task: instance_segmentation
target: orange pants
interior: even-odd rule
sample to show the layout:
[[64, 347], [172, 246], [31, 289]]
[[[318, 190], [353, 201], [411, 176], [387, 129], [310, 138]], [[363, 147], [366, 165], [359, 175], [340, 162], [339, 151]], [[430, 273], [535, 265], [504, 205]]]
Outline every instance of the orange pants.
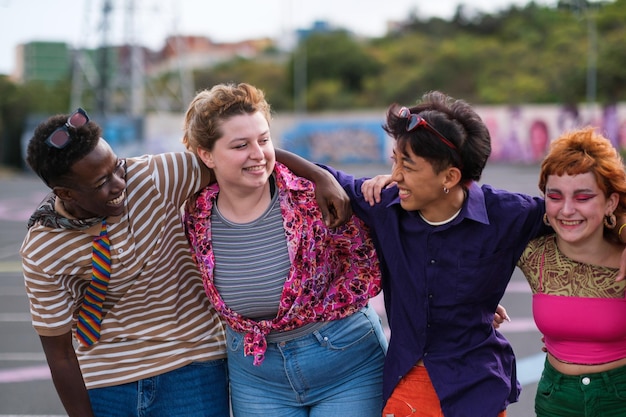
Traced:
[[[408, 374], [403, 377], [395, 388], [391, 396], [388, 400], [382, 414], [382, 417], [444, 417], [441, 408], [440, 403], [425, 366], [415, 366]], [[506, 417], [506, 410], [502, 410], [497, 417]]]

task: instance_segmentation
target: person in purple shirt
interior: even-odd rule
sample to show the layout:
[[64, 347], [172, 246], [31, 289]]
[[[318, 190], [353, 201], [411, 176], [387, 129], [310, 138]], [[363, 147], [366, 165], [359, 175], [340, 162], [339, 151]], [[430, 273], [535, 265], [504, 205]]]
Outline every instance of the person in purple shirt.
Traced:
[[[521, 253], [531, 239], [549, 230], [543, 224], [544, 205], [541, 198], [512, 193], [477, 184], [491, 151], [489, 131], [476, 112], [465, 102], [453, 99], [439, 92], [425, 94], [421, 103], [409, 109], [394, 104], [389, 108], [384, 128], [394, 139], [392, 179], [397, 184], [382, 191], [379, 204], [371, 205], [361, 189], [366, 179], [358, 179], [330, 167], [323, 167], [335, 176], [351, 198], [353, 210], [371, 228], [383, 272], [383, 290], [391, 334], [389, 348], [385, 363], [383, 395], [387, 403], [382, 416], [404, 416], [419, 412], [421, 416], [471, 417], [504, 415], [507, 405], [518, 400], [520, 386], [516, 379], [515, 358], [510, 344], [492, 325], [493, 317]], [[316, 168], [303, 160], [298, 168], [295, 162], [287, 164], [301, 176]]]
[[[384, 128], [395, 139], [392, 174], [368, 182], [327, 166], [317, 166], [296, 155], [281, 151], [281, 160], [297, 174], [305, 177], [317, 175], [326, 170], [335, 176], [350, 197], [353, 210], [371, 229], [383, 273], [383, 291], [391, 335], [384, 371], [383, 394], [386, 403], [382, 416], [505, 417], [507, 405], [518, 400], [521, 388], [516, 378], [515, 357], [511, 346], [492, 324], [498, 304], [503, 295], [519, 257], [531, 239], [551, 231], [542, 221], [545, 210], [543, 199], [496, 189], [488, 185], [478, 184], [491, 151], [490, 136], [485, 124], [468, 103], [434, 91], [424, 95], [417, 105], [407, 108], [394, 104], [389, 107]], [[383, 189], [390, 179], [396, 184]], [[619, 275], [623, 277], [624, 255]]]

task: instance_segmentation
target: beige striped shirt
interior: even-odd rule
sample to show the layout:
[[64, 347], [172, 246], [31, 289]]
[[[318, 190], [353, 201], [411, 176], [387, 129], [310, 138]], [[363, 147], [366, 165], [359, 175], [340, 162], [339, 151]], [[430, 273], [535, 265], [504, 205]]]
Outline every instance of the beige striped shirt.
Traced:
[[[203, 178], [199, 160], [190, 153], [182, 152], [127, 158], [127, 193], [125, 214], [118, 218], [107, 218], [108, 231], [111, 242], [112, 273], [104, 305], [105, 316], [103, 320], [100, 340], [90, 348], [77, 347], [77, 354], [86, 385], [89, 389], [127, 383], [173, 370], [193, 362], [226, 357], [223, 326], [205, 294], [201, 278], [191, 258], [188, 244], [181, 223], [179, 209], [185, 199], [206, 183], [207, 177]], [[41, 336], [61, 335], [75, 328], [75, 316], [91, 277], [92, 237], [98, 235], [99, 224], [87, 230], [52, 229], [36, 223], [27, 233], [21, 249], [25, 282], [30, 303], [33, 326]], [[57, 203], [56, 210], [65, 215], [61, 206]]]

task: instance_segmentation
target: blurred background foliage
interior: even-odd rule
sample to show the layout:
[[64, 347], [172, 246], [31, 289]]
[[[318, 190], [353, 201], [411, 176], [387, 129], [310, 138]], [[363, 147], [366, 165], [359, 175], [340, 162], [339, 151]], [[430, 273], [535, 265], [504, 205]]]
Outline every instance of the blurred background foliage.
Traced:
[[[424, 19], [412, 11], [403, 25], [381, 38], [358, 38], [343, 30], [314, 34], [302, 40], [294, 50], [286, 54], [271, 46], [262, 55], [251, 59], [237, 58], [210, 68], [193, 71], [193, 83], [196, 91], [221, 82], [248, 82], [264, 89], [275, 111], [315, 112], [375, 108], [385, 108], [393, 102], [411, 104], [425, 91], [437, 89], [474, 104], [579, 103], [592, 101], [603, 104], [626, 101], [626, 0], [591, 2], [580, 0], [562, 0], [552, 7], [529, 2], [525, 7], [513, 6], [496, 14], [471, 13], [461, 5], [450, 20], [435, 18]], [[0, 74], [0, 135], [6, 154], [13, 154], [6, 140], [20, 136], [28, 114], [68, 112], [71, 90], [71, 79], [50, 88], [39, 83], [15, 84]], [[590, 65], [593, 65], [594, 84], [591, 96], [589, 89]], [[153, 89], [166, 80], [150, 79]]]

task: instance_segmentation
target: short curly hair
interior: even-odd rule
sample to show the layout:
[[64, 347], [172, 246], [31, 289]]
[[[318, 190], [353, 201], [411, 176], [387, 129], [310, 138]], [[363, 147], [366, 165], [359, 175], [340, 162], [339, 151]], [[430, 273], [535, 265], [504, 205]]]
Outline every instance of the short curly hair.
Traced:
[[400, 104], [395, 103], [388, 107], [385, 123], [382, 128], [396, 140], [400, 148], [409, 145], [414, 154], [423, 158], [431, 163], [436, 172], [440, 172], [448, 166], [458, 166], [462, 174], [462, 183], [466, 184], [472, 181], [479, 181], [484, 168], [491, 153], [491, 140], [489, 131], [480, 117], [470, 104], [463, 100], [454, 98], [440, 91], [429, 91], [423, 95], [416, 105], [410, 108], [410, 113], [418, 115], [450, 141], [458, 150], [456, 158], [455, 151], [448, 146], [426, 129], [419, 129], [412, 131], [407, 131], [407, 118], [399, 115]]
[[542, 162], [539, 177], [538, 185], [541, 192], [545, 193], [547, 181], [550, 175], [560, 176], [565, 175], [577, 175], [589, 172], [593, 174], [600, 189], [607, 197], [613, 193], [619, 193], [619, 203], [614, 214], [621, 216], [626, 214], [626, 174], [622, 157], [608, 139], [596, 131], [594, 127], [588, 126], [574, 130], [565, 132], [551, 143], [549, 152]]
[[185, 115], [183, 143], [187, 149], [197, 154], [198, 146], [211, 151], [215, 143], [223, 134], [221, 127], [224, 122], [236, 115], [251, 114], [261, 112], [269, 124], [271, 120], [271, 109], [269, 104], [266, 100], [263, 91], [247, 83], [222, 83], [200, 92], [194, 97], [187, 110]]
[[[577, 175], [588, 173], [593, 174], [600, 189], [607, 197], [614, 193], [618, 194], [619, 202], [614, 212], [618, 219], [626, 215], [626, 172], [624, 168], [624, 163], [620, 154], [606, 137], [599, 133], [591, 126], [586, 126], [581, 128], [565, 132], [550, 144], [550, 151], [541, 164], [541, 170], [539, 174], [539, 188], [545, 195], [548, 176]], [[604, 235], [609, 239], [619, 243], [614, 233], [604, 229]]]
[[70, 172], [73, 165], [95, 149], [102, 135], [102, 128], [96, 123], [92, 121], [78, 128], [67, 127], [70, 138], [69, 144], [60, 150], [45, 143], [48, 137], [58, 128], [64, 125], [70, 114], [60, 114], [50, 117], [35, 128], [34, 133], [28, 144], [26, 161], [36, 174], [51, 188], [57, 185], [62, 185]]

